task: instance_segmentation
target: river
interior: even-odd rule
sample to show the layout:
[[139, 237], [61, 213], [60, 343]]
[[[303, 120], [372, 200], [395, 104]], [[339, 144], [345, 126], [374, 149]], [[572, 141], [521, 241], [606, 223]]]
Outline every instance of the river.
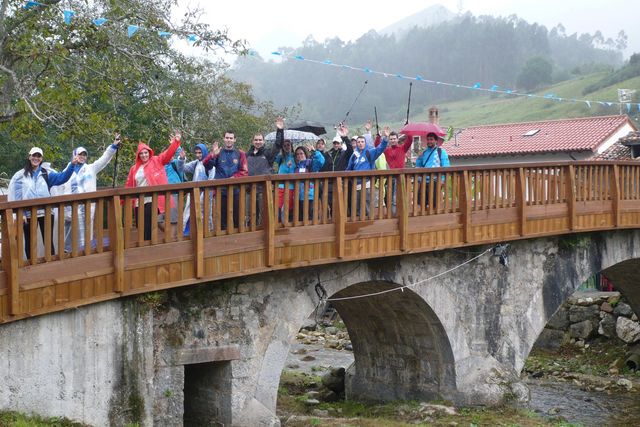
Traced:
[[[587, 426], [640, 426], [640, 395], [637, 391], [632, 393], [624, 392], [591, 391], [582, 389], [573, 382], [561, 382], [557, 380], [541, 379], [528, 379], [526, 382], [531, 392], [531, 401], [524, 407], [546, 417], [562, 419], [570, 423], [577, 423]], [[321, 375], [329, 367], [349, 367], [354, 360], [352, 351], [338, 350], [326, 348], [319, 344], [303, 344], [295, 341], [291, 346], [285, 369], [316, 375]]]

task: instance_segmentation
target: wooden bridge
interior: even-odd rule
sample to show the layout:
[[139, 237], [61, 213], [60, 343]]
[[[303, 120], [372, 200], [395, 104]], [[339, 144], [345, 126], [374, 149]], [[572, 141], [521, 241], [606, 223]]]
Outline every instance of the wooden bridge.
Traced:
[[[135, 294], [268, 271], [450, 248], [575, 232], [640, 227], [640, 164], [629, 162], [574, 162], [554, 164], [527, 164], [480, 167], [370, 171], [363, 173], [323, 173], [263, 176], [131, 189], [119, 188], [78, 195], [0, 203], [2, 265], [0, 269], [0, 323]], [[188, 203], [191, 218], [189, 234], [185, 234], [183, 216], [178, 214], [176, 223], [164, 222], [156, 210], [162, 195], [167, 213], [173, 200], [180, 214]], [[64, 252], [64, 228], [57, 226], [57, 212], [71, 209], [71, 250]], [[145, 240], [143, 208], [136, 224], [136, 205], [151, 202], [150, 239]], [[26, 217], [44, 216], [44, 238], [42, 243], [36, 220], [28, 223], [30, 240], [24, 241]], [[392, 209], [392, 187], [397, 186], [397, 210]], [[83, 218], [84, 227], [79, 227], [80, 212], [96, 212]], [[224, 209], [229, 223], [224, 229], [220, 220]], [[85, 247], [78, 245], [80, 230], [84, 230]], [[239, 223], [233, 227], [234, 204]], [[29, 245], [30, 257], [25, 259], [25, 245]]]

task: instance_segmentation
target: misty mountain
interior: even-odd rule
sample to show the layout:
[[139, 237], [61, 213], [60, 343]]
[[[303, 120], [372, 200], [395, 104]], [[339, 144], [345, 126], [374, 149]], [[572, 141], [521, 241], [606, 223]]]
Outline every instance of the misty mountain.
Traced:
[[386, 36], [395, 35], [396, 39], [400, 39], [415, 27], [424, 28], [442, 23], [454, 19], [457, 15], [441, 5], [434, 5], [419, 12], [402, 19], [378, 31], [379, 35]]
[[[503, 17], [477, 16], [467, 13], [427, 26], [413, 26], [401, 36], [396, 35], [403, 26], [399, 23], [388, 26], [399, 30], [382, 35], [372, 30], [350, 43], [336, 38], [318, 42], [309, 37], [300, 47], [284, 49], [283, 61], [265, 61], [258, 55], [239, 58], [229, 74], [233, 79], [250, 84], [257, 99], [273, 102], [276, 108], [300, 106], [300, 118], [327, 123], [338, 123], [349, 110], [351, 123], [359, 123], [371, 117], [375, 106], [380, 119], [398, 122], [406, 113], [410, 80], [395, 76], [422, 76], [426, 79], [451, 84], [439, 84], [413, 81], [411, 105], [420, 107], [477, 96], [488, 96], [455, 85], [472, 86], [479, 82], [483, 88], [495, 87], [523, 92], [528, 92], [542, 85], [574, 78], [590, 70], [612, 69], [622, 65], [622, 50], [611, 44], [597, 44], [598, 36], [565, 34], [560, 25], [550, 30], [536, 23], [531, 24], [515, 16]], [[426, 12], [441, 13], [443, 9], [435, 7], [418, 14], [424, 22], [437, 22], [427, 16]], [[349, 68], [354, 67], [388, 73], [386, 77]], [[294, 59], [296, 55], [318, 62]], [[332, 61], [330, 66], [324, 64], [325, 59]], [[351, 67], [340, 67], [333, 64], [347, 65]]]

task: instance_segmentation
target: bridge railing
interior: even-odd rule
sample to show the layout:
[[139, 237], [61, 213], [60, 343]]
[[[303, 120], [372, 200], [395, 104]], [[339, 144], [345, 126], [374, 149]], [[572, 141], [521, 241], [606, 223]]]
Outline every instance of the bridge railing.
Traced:
[[569, 232], [640, 226], [640, 164], [629, 162], [574, 162], [555, 164], [530, 164], [331, 173], [317, 173], [263, 176], [139, 188], [116, 188], [84, 194], [0, 203], [0, 251], [0, 318], [12, 320], [18, 315], [38, 313], [149, 290], [273, 269], [399, 254], [405, 251], [421, 251]]

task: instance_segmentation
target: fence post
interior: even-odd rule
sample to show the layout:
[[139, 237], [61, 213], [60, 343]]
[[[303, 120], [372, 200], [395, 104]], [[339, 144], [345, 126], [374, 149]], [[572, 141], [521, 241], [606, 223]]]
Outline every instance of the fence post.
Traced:
[[397, 195], [396, 193], [399, 236], [399, 249], [405, 252], [408, 248], [408, 215], [409, 213], [407, 188], [405, 176], [404, 174], [400, 174], [397, 178]]
[[191, 192], [190, 215], [189, 224], [194, 256], [194, 270], [195, 278], [202, 278], [204, 274], [204, 251], [203, 218], [200, 199], [200, 187], [194, 187]]
[[518, 168], [516, 172], [516, 203], [518, 215], [518, 230], [520, 236], [525, 236], [526, 232], [526, 186], [525, 173], [523, 168]]
[[263, 198], [263, 212], [262, 210], [265, 237], [264, 235], [265, 259], [264, 261], [267, 267], [272, 267], [275, 263], [275, 227], [277, 219], [274, 204], [274, 191], [271, 180], [267, 179], [264, 183]]
[[344, 201], [343, 182], [341, 177], [335, 177], [336, 181], [334, 183], [333, 195], [332, 218], [335, 228], [335, 253], [337, 258], [344, 258], [345, 254], [345, 229], [346, 219]]
[[114, 195], [111, 201], [108, 214], [109, 216], [109, 244], [113, 255], [114, 277], [114, 291], [120, 293], [124, 292], [124, 231], [122, 213], [122, 208], [120, 196]]
[[2, 221], [2, 261], [6, 277], [6, 281], [9, 300], [9, 315], [15, 315], [20, 314], [20, 300], [18, 276], [18, 261], [20, 254], [18, 254], [17, 243], [16, 228], [12, 209], [7, 209], [2, 212], [3, 216]]
[[575, 191], [576, 187], [575, 174], [575, 169], [574, 165], [568, 165], [568, 178], [566, 181], [566, 196], [568, 207], [568, 228], [572, 231], [576, 229], [577, 222], [576, 217], [576, 198]]
[[470, 241], [471, 229], [470, 231], [471, 223], [471, 193], [468, 170], [464, 170], [462, 173], [462, 179], [460, 182], [460, 198], [459, 202], [461, 214], [462, 228], [462, 240], [465, 244]]
[[611, 176], [611, 192], [610, 196], [612, 201], [613, 219], [613, 226], [618, 228], [621, 224], [620, 209], [621, 194], [620, 187], [620, 176], [619, 165], [615, 164], [613, 166], [613, 172]]

